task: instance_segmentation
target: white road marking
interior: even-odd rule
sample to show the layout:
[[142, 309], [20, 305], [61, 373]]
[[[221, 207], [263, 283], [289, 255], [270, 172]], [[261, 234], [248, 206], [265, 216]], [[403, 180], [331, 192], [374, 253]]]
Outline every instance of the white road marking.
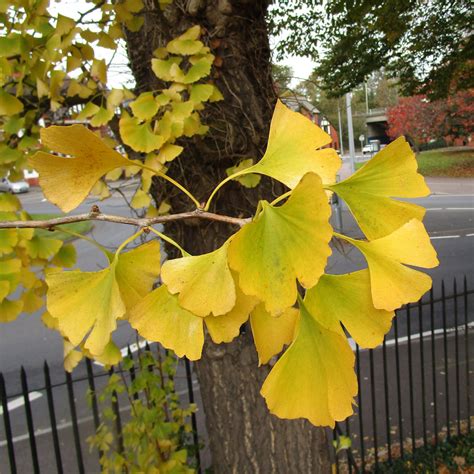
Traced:
[[444, 208], [426, 208], [426, 211], [435, 211], [444, 210]]
[[[39, 428], [35, 430], [35, 438], [48, 434], [52, 432], [52, 428]], [[29, 440], [29, 435], [30, 434], [26, 433], [12, 438], [12, 442], [15, 444], [24, 441]], [[72, 422], [68, 422], [64, 422], [56, 425], [58, 431], [72, 427]], [[93, 416], [90, 416], [78, 419], [78, 424], [82, 424], [93, 421]], [[131, 408], [128, 404], [127, 406], [119, 408], [119, 412], [129, 411]], [[177, 391], [177, 395], [184, 395], [188, 393], [188, 389]], [[7, 445], [7, 440], [0, 440], [0, 448]], [[193, 380], [192, 382], [193, 386], [198, 384], [198, 380]]]
[[453, 207], [451, 208], [446, 208], [446, 210], [454, 210], [459, 211], [463, 210], [463, 211], [467, 210], [471, 211], [474, 210], [474, 207]]
[[431, 236], [430, 238], [431, 240], [440, 239], [449, 239], [462, 237], [459, 235], [449, 235], [447, 236]]
[[[24, 397], [19, 397], [7, 403], [8, 412], [10, 412], [24, 405], [25, 402]], [[35, 391], [29, 393], [29, 397], [28, 397], [30, 402], [42, 397], [42, 393]], [[3, 415], [3, 407], [0, 406], [0, 416]]]
[[474, 194], [454, 194], [439, 192], [430, 195], [429, 198], [434, 197], [444, 197], [442, 198], [451, 197], [455, 197], [453, 198], [460, 197], [474, 197]]
[[466, 234], [466, 237], [474, 237], [474, 233], [469, 233], [471, 234]]
[[[419, 340], [421, 335], [422, 338], [431, 337], [432, 331], [431, 330], [421, 333], [417, 333], [410, 336], [411, 341]], [[398, 337], [398, 344], [403, 344], [408, 342], [408, 336]], [[439, 336], [444, 333], [444, 329], [440, 328], [433, 331], [434, 336]], [[386, 346], [391, 346], [396, 344], [396, 338], [386, 340]], [[352, 338], [348, 338], [351, 347], [354, 352], [356, 350], [356, 346], [355, 342]], [[458, 325], [458, 334], [463, 334], [465, 330], [465, 324], [461, 325]], [[449, 334], [454, 333], [457, 327], [446, 328], [446, 333]], [[468, 330], [474, 328], [474, 322], [470, 322], [468, 325]], [[370, 350], [368, 349], [360, 348], [360, 352]], [[381, 348], [380, 344], [377, 348]]]
[[[147, 342], [150, 343], [149, 341], [140, 341], [138, 345], [134, 343], [129, 346], [125, 347], [120, 350], [122, 357], [126, 357], [128, 354], [128, 348], [130, 348], [130, 352], [132, 353], [137, 352], [139, 348], [141, 349], [146, 346]], [[98, 361], [94, 361], [94, 364], [103, 367], [104, 365]]]

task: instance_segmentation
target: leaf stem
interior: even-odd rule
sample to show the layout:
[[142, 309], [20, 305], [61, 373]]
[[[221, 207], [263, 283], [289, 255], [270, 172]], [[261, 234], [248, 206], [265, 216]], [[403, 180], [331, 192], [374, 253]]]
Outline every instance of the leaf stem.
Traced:
[[292, 192], [292, 190], [291, 190], [279, 196], [270, 203], [271, 206], [273, 206], [275, 205], [284, 199], [290, 196]]
[[179, 244], [169, 237], [153, 228], [154, 227], [149, 227], [150, 231], [157, 235], [158, 236], [163, 240], [167, 242], [172, 245], [180, 251], [183, 257], [191, 255], [183, 249]]
[[145, 170], [151, 171], [154, 174], [166, 180], [172, 184], [180, 190], [190, 198], [199, 210], [201, 207], [199, 201], [194, 197], [192, 193], [179, 183], [172, 178], [168, 176], [164, 173], [156, 170], [141, 163], [136, 163], [136, 165]]
[[229, 176], [220, 182], [214, 189], [208, 199], [203, 209], [204, 211], [208, 211], [211, 203], [213, 199], [216, 194], [220, 189], [223, 186], [228, 182], [234, 179], [239, 176], [246, 174], [247, 170], [248, 169], [244, 169], [237, 172]]
[[108, 259], [108, 253], [107, 249], [93, 239], [90, 238], [86, 236], [64, 228], [59, 228], [61, 229], [54, 229], [56, 230], [72, 236], [76, 238], [81, 239], [88, 242], [93, 245], [101, 251]]
[[134, 240], [143, 233], [144, 229], [145, 228], [140, 228], [138, 231], [124, 241], [117, 249], [115, 253], [115, 258], [117, 258], [120, 253], [128, 244]]

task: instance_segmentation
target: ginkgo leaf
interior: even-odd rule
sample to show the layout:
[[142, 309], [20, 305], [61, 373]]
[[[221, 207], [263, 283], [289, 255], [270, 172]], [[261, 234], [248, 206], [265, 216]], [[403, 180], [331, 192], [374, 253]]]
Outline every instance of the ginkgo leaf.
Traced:
[[[242, 176], [236, 177], [235, 180], [239, 182], [245, 187], [249, 188], [253, 188], [257, 186], [261, 180], [261, 176], [257, 174], [248, 174]], [[247, 169], [253, 165], [253, 159], [245, 159], [235, 166], [226, 169], [226, 174], [229, 176], [243, 170]]]
[[110, 338], [112, 332], [116, 327], [116, 320], [125, 314], [125, 306], [121, 298], [119, 287], [115, 278], [115, 261], [109, 268], [96, 272], [86, 272], [78, 271], [56, 272], [46, 275], [46, 282], [48, 286], [47, 301], [47, 309], [51, 316], [57, 319], [61, 333], [70, 340], [77, 347], [87, 335], [87, 339], [84, 345], [94, 356], [102, 354]]
[[160, 251], [160, 245], [158, 241], [153, 240], [129, 251], [120, 253], [117, 263], [115, 273], [116, 278], [124, 304], [128, 310], [137, 304], [150, 292], [160, 273], [160, 264], [161, 260]]
[[0, 115], [11, 116], [22, 112], [24, 107], [22, 102], [14, 96], [8, 93], [4, 90], [0, 88]]
[[241, 291], [237, 283], [237, 277], [233, 275], [236, 291], [236, 299], [235, 304], [230, 312], [220, 316], [209, 315], [204, 319], [207, 329], [214, 343], [218, 344], [224, 342], [230, 342], [239, 335], [241, 326], [248, 320], [251, 312], [258, 303], [258, 301], [255, 297], [246, 295]]
[[194, 64], [192, 66], [189, 70], [185, 75], [181, 82], [185, 84], [190, 84], [196, 82], [204, 77], [209, 76], [213, 59], [213, 55], [211, 59], [206, 57], [199, 60]]
[[383, 309], [390, 311], [400, 307], [404, 304], [418, 301], [424, 293], [430, 289], [432, 282], [430, 277], [424, 273], [404, 265], [411, 265], [424, 268], [434, 268], [439, 264], [436, 254], [429, 237], [423, 225], [419, 220], [413, 219], [387, 236], [371, 241], [362, 241], [344, 237], [348, 241], [359, 249], [364, 255], [367, 261], [370, 274], [371, 288], [373, 303], [376, 308]]
[[116, 344], [111, 340], [106, 346], [102, 354], [95, 356], [85, 349], [83, 349], [83, 353], [89, 358], [93, 359], [99, 363], [107, 366], [111, 366], [119, 363], [123, 359], [122, 354], [120, 350]]
[[304, 175], [309, 172], [317, 173], [324, 184], [334, 183], [336, 179], [336, 174], [341, 165], [341, 161], [335, 150], [331, 148], [316, 150], [330, 143], [332, 139], [329, 135], [301, 114], [292, 111], [279, 101], [277, 101], [272, 120], [266, 152], [261, 160], [251, 167], [245, 170], [245, 174], [256, 173], [267, 175], [283, 183], [292, 189], [296, 186]]
[[251, 312], [250, 321], [255, 345], [258, 355], [260, 365], [268, 363], [271, 358], [282, 350], [284, 346], [289, 344], [294, 340], [295, 327], [298, 316], [298, 310], [294, 308], [289, 308], [278, 317], [271, 316], [265, 309], [264, 304], [260, 304]]
[[151, 202], [151, 195], [146, 192], [143, 189], [139, 188], [134, 195], [131, 201], [130, 202], [131, 207], [135, 209], [139, 209], [144, 208], [149, 206]]
[[413, 218], [420, 220], [424, 217], [425, 211], [423, 207], [414, 204], [390, 199], [394, 197], [407, 198], [422, 197], [428, 195], [430, 191], [426, 185], [423, 176], [417, 173], [417, 163], [415, 155], [404, 137], [400, 137], [378, 153], [355, 173], [345, 180], [329, 187], [345, 200], [361, 229], [369, 240], [380, 238], [391, 233]]
[[18, 233], [16, 229], [0, 229], [0, 256], [5, 255], [11, 253], [18, 242]]
[[163, 265], [161, 275], [162, 280], [167, 286], [171, 294], [179, 293], [178, 300], [181, 306], [196, 315], [204, 317], [211, 313], [215, 316], [226, 314], [234, 307], [236, 299], [235, 285], [227, 261], [228, 242], [213, 252], [197, 256], [190, 256], [166, 261]]
[[370, 278], [369, 271], [366, 269], [347, 274], [339, 275], [330, 275], [326, 274], [321, 277], [316, 286], [306, 291], [304, 302], [308, 310], [317, 320], [321, 325], [334, 332], [344, 335], [341, 322], [359, 346], [365, 348], [373, 348], [382, 343], [385, 335], [390, 329], [394, 312], [375, 308], [372, 301]]
[[152, 92], [147, 92], [139, 95], [136, 100], [130, 103], [130, 108], [132, 109], [133, 115], [141, 120], [148, 120], [154, 117], [158, 111], [159, 105], [155, 100], [154, 96]]
[[13, 212], [17, 211], [21, 209], [21, 204], [18, 198], [15, 196], [11, 194], [7, 193], [0, 193], [0, 211], [3, 212]]
[[322, 274], [331, 251], [329, 244], [332, 234], [332, 229], [328, 222], [330, 209], [319, 177], [313, 173], [308, 173], [294, 190], [286, 203], [279, 207], [272, 206], [262, 200], [262, 210], [255, 220], [241, 228], [232, 238], [228, 253], [230, 267], [239, 273], [239, 285], [244, 293], [255, 296], [265, 303], [266, 310], [277, 315], [295, 303], [297, 296], [296, 279], [307, 289], [315, 285]]
[[18, 300], [11, 300], [4, 298], [0, 303], [0, 323], [5, 323], [10, 322], [15, 320], [21, 312], [23, 307], [23, 302]]
[[22, 242], [20, 246], [24, 247], [27, 253], [31, 258], [35, 258], [48, 259], [57, 253], [64, 243], [60, 240], [51, 238], [42, 237], [35, 235], [32, 239]]
[[46, 311], [42, 314], [41, 319], [42, 321], [45, 326], [50, 329], [59, 331], [59, 324], [57, 319], [52, 316], [51, 315], [48, 311]]
[[84, 357], [82, 352], [76, 349], [74, 345], [67, 340], [63, 340], [63, 362], [64, 368], [67, 372], [71, 373], [73, 370], [80, 362]]
[[[132, 163], [114, 150], [110, 148], [95, 134], [81, 125], [74, 125], [70, 126], [52, 126], [41, 130], [42, 143], [48, 148], [57, 152], [74, 156], [74, 158], [65, 158], [42, 152], [38, 152], [28, 160], [30, 165], [39, 172], [39, 181], [46, 198], [67, 213], [75, 208], [85, 199], [96, 182], [109, 171], [118, 167], [128, 166]], [[68, 183], [67, 187], [63, 183]]]
[[212, 95], [214, 91], [214, 86], [210, 84], [195, 84], [191, 86], [190, 97], [190, 101], [196, 103], [205, 102], [209, 100]]
[[171, 295], [164, 284], [150, 293], [137, 305], [129, 313], [129, 321], [133, 328], [137, 330], [142, 337], [150, 341], [155, 341], [172, 350], [180, 357], [186, 357], [191, 360], [200, 359], [204, 342], [203, 319], [191, 313], [180, 306], [176, 295]]
[[24, 291], [20, 298], [23, 303], [22, 311], [28, 313], [32, 313], [43, 307], [44, 303], [44, 299], [45, 289], [44, 284], [42, 281], [40, 286]]
[[314, 425], [334, 427], [336, 421], [341, 421], [352, 414], [353, 397], [357, 394], [358, 385], [354, 370], [355, 358], [346, 338], [337, 333], [328, 330], [317, 321], [300, 302], [300, 316], [297, 323], [294, 341], [276, 363], [262, 386], [261, 393], [265, 399], [270, 412], [281, 418], [291, 419], [306, 418]]
[[4, 280], [0, 280], [0, 302], [2, 302], [10, 292], [10, 284], [8, 281]]
[[64, 244], [59, 250], [53, 258], [52, 263], [60, 267], [69, 268], [74, 266], [76, 262], [77, 258], [77, 254], [75, 246], [72, 244]]
[[107, 124], [113, 117], [114, 116], [114, 112], [104, 107], [100, 107], [96, 114], [91, 118], [90, 123], [93, 127], [100, 127]]
[[152, 130], [150, 124], [147, 122], [141, 124], [137, 118], [128, 116], [125, 113], [119, 121], [120, 135], [125, 144], [129, 145], [133, 150], [140, 152], [148, 153], [160, 148], [164, 142], [164, 138], [160, 135], [155, 134]]
[[5, 281], [9, 283], [9, 291], [10, 293], [14, 291], [19, 283], [21, 279], [22, 271], [22, 264], [20, 259], [16, 258], [10, 258], [12, 259], [0, 260], [0, 281]]

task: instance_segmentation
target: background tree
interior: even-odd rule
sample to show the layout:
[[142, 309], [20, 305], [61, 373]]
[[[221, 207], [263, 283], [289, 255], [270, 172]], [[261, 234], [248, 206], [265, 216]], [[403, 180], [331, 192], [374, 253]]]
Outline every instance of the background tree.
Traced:
[[272, 28], [278, 35], [289, 30], [277, 47], [281, 57], [287, 54], [308, 55], [320, 63], [317, 69], [323, 87], [330, 95], [339, 96], [361, 84], [371, 73], [384, 67], [388, 75], [398, 79], [401, 91], [405, 96], [424, 93], [434, 97], [446, 97], [452, 90], [467, 89], [473, 86], [472, 62], [474, 51], [472, 32], [473, 15], [470, 2], [463, 0], [448, 2], [437, 0], [427, 2], [419, 0], [386, 0], [381, 2], [338, 0], [326, 2], [300, 0], [295, 2], [277, 2], [272, 17]]
[[272, 64], [272, 77], [275, 84], [277, 88], [280, 92], [287, 90], [290, 86], [290, 82], [292, 81], [294, 74], [293, 70], [290, 66], [281, 64]]

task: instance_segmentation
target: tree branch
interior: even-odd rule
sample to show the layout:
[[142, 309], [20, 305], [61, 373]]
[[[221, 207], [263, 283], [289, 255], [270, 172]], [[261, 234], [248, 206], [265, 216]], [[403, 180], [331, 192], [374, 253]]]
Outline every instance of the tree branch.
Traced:
[[196, 210], [188, 212], [150, 218], [137, 218], [103, 214], [94, 210], [88, 213], [61, 217], [43, 220], [7, 221], [0, 221], [0, 229], [13, 228], [35, 228], [52, 229], [57, 226], [67, 224], [85, 221], [103, 221], [121, 224], [133, 225], [139, 227], [146, 227], [161, 223], [198, 218], [208, 220], [222, 222], [242, 227], [252, 219], [248, 218], [238, 218], [217, 214], [196, 209]]

